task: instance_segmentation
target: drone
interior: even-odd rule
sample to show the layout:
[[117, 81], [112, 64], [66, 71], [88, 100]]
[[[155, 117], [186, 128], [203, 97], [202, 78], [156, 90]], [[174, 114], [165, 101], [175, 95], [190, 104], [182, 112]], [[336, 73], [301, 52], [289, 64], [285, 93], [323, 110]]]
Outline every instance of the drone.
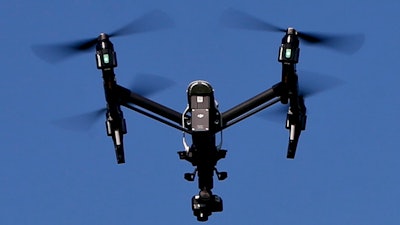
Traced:
[[[180, 112], [158, 103], [117, 83], [114, 69], [118, 66], [116, 51], [110, 37], [146, 32], [172, 27], [172, 22], [167, 15], [159, 11], [150, 12], [110, 34], [102, 33], [96, 38], [57, 46], [35, 46], [34, 51], [40, 56], [50, 56], [49, 61], [55, 62], [64, 59], [72, 53], [90, 50], [95, 46], [96, 66], [102, 73], [104, 91], [106, 103], [106, 133], [113, 141], [117, 164], [125, 164], [124, 143], [124, 137], [127, 133], [126, 121], [121, 107], [134, 111], [183, 132], [182, 139], [184, 150], [178, 152], [179, 159], [187, 161], [194, 167], [194, 172], [184, 173], [184, 178], [188, 181], [195, 181], [197, 175], [199, 192], [191, 198], [192, 210], [198, 221], [206, 221], [215, 212], [223, 212], [223, 199], [212, 192], [214, 185], [214, 174], [220, 182], [228, 177], [228, 173], [216, 169], [218, 161], [226, 157], [227, 151], [222, 148], [222, 143], [217, 143], [217, 135], [222, 135], [222, 131], [231, 126], [279, 102], [288, 106], [285, 126], [289, 133], [287, 153], [286, 157], [294, 160], [301, 132], [306, 129], [307, 113], [304, 96], [299, 89], [296, 66], [299, 61], [300, 51], [299, 45], [301, 40], [311, 44], [318, 43], [336, 47], [341, 37], [334, 37], [300, 32], [291, 27], [283, 29], [270, 24], [243, 12], [228, 9], [224, 14], [221, 20], [226, 27], [266, 31], [276, 31], [284, 33], [278, 52], [278, 62], [282, 64], [281, 80], [268, 89], [241, 103], [224, 112], [220, 111], [214, 94], [214, 90], [210, 83], [204, 80], [196, 80], [190, 83], [186, 91], [188, 103], [184, 112]], [[186, 135], [191, 135], [191, 141], [188, 141]], [[51, 52], [57, 52], [51, 56]]]

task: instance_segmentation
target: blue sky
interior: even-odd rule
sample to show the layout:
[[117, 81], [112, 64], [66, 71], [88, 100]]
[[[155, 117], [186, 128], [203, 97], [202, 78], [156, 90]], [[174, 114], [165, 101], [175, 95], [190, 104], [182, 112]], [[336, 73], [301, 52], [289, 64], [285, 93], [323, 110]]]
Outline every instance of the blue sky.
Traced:
[[[94, 52], [78, 55], [57, 64], [50, 64], [37, 57], [31, 50], [31, 45], [59, 43], [93, 37], [102, 32], [109, 32], [151, 10], [158, 9], [168, 14], [176, 22], [173, 29], [112, 39], [118, 55], [119, 66], [116, 70], [118, 83], [127, 87], [138, 73], [158, 74], [176, 82], [173, 87], [153, 95], [152, 99], [178, 111], [183, 111], [186, 105], [186, 87], [192, 80], [205, 79], [213, 85], [222, 112], [279, 82], [281, 66], [277, 60], [278, 47], [283, 34], [229, 29], [220, 26], [219, 19], [223, 11], [231, 7], [238, 9], [282, 27], [293, 26], [299, 30], [338, 34], [364, 33], [365, 37], [364, 45], [358, 52], [348, 55], [317, 46], [301, 45], [301, 54], [298, 69], [337, 78], [344, 84], [306, 99], [308, 110], [307, 130], [302, 134], [295, 161], [285, 159], [288, 135], [283, 122], [273, 122], [256, 115], [224, 131], [224, 148], [228, 149], [227, 158], [219, 163], [218, 169], [230, 173], [226, 181], [215, 183], [214, 192], [224, 199], [224, 212], [212, 214], [207, 224], [305, 224], [395, 225], [399, 223], [400, 179], [398, 175], [400, 152], [398, 148], [400, 103], [398, 89], [398, 58], [400, 33], [398, 10], [400, 5], [398, 1], [363, 2], [355, 1], [304, 1], [300, 4], [289, 1], [138, 1], [39, 1], [2, 1], [0, 11], [2, 81], [0, 87], [2, 120], [0, 170], [0, 224], [144, 224], [198, 224], [190, 208], [190, 198], [198, 192], [196, 183], [189, 183], [183, 179], [183, 173], [193, 171], [188, 163], [178, 159], [177, 151], [183, 150], [180, 132], [136, 113], [124, 109], [129, 133], [125, 137], [127, 164], [116, 165], [112, 142], [106, 135], [103, 118], [88, 129], [79, 131], [59, 127], [53, 122], [98, 109], [105, 106], [101, 74], [96, 68]], [[325, 78], [314, 76], [316, 83]]]

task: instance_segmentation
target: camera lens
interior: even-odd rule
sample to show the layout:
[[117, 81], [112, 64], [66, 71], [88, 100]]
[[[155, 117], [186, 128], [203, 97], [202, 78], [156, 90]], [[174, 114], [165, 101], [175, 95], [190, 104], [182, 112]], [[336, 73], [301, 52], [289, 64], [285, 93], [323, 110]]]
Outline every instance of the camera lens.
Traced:
[[204, 214], [206, 213], [200, 212], [199, 216], [197, 218], [198, 221], [202, 221], [203, 222], [208, 220], [208, 215]]

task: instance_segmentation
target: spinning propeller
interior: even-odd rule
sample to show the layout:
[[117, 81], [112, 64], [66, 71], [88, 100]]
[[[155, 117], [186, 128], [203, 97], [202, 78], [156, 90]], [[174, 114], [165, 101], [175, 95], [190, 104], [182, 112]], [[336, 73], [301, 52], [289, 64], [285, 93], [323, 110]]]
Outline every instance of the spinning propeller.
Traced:
[[[52, 44], [36, 45], [32, 46], [32, 50], [41, 58], [46, 61], [51, 63], [55, 63], [81, 52], [85, 52], [93, 49], [99, 39], [97, 37], [83, 40], [77, 41], [61, 44]], [[173, 26], [173, 22], [171, 18], [161, 11], [156, 10], [147, 13], [140, 17], [112, 32], [107, 34], [108, 37], [117, 37], [136, 34], [154, 31], [169, 28]]]
[[[313, 96], [320, 93], [337, 87], [344, 84], [344, 81], [336, 77], [329, 75], [312, 72], [308, 71], [301, 70], [298, 72], [300, 77], [301, 75], [301, 79], [299, 82], [299, 95], [303, 96], [306, 98]], [[314, 78], [318, 77], [318, 79]]]
[[[359, 50], [363, 43], [364, 39], [364, 35], [360, 34], [349, 34], [339, 35], [333, 34], [329, 35], [316, 33], [297, 31], [297, 36], [307, 44], [319, 44], [323, 46], [331, 48], [342, 52], [351, 54]], [[244, 12], [232, 9], [227, 9], [223, 14], [221, 18], [221, 23], [225, 26], [230, 28], [234, 28], [252, 30], [257, 31], [280, 32], [287, 32], [287, 29], [276, 26]]]
[[[173, 86], [175, 82], [165, 77], [153, 74], [143, 73], [137, 74], [132, 82], [132, 85], [129, 85], [129, 89], [138, 94], [144, 96], [148, 97], [152, 95], [162, 91]], [[60, 127], [71, 130], [84, 131], [89, 129], [101, 118], [103, 118], [107, 110], [106, 108], [101, 108], [93, 111], [69, 117], [54, 121], [53, 124]]]
[[[329, 75], [323, 74], [307, 71], [299, 70], [299, 76], [301, 76], [301, 80], [299, 82], [299, 96], [301, 96], [305, 99], [312, 97], [321, 93], [338, 87], [345, 84], [344, 81], [336, 77]], [[267, 111], [260, 112], [260, 116], [270, 121], [281, 123], [284, 119], [288, 110], [288, 105], [279, 104], [272, 107]], [[314, 78], [318, 77], [318, 79]]]

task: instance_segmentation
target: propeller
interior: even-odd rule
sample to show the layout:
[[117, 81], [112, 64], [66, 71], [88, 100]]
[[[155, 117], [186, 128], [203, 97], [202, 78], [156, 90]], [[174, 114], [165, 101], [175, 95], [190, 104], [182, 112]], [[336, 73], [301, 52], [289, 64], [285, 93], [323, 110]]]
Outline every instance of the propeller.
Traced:
[[311, 97], [320, 93], [337, 87], [344, 84], [344, 81], [336, 77], [324, 74], [321, 74], [313, 72], [301, 70], [298, 74], [299, 80], [299, 95], [300, 95], [306, 98]]
[[[301, 70], [298, 74], [299, 78], [299, 96], [303, 96], [305, 99], [340, 86], [344, 84], [344, 81], [336, 77], [328, 75], [316, 73], [315, 72], [305, 71]], [[260, 113], [261, 117], [271, 121], [275, 121], [281, 123], [285, 120], [289, 105], [277, 104]], [[318, 79], [314, 78], [318, 77]]]
[[100, 118], [104, 116], [107, 110], [106, 108], [102, 108], [93, 111], [78, 115], [56, 120], [52, 122], [55, 126], [63, 128], [68, 130], [83, 131], [90, 129]]
[[[174, 85], [175, 82], [165, 77], [153, 74], [145, 73], [140, 73], [135, 76], [134, 80], [130, 86], [130, 90], [140, 95], [148, 97], [159, 92], [164, 90]], [[100, 109], [78, 115], [65, 118], [59, 120], [53, 121], [53, 124], [59, 127], [70, 130], [82, 131], [90, 129], [99, 119], [105, 116], [107, 110], [105, 107]]]
[[147, 97], [171, 87], [171, 86], [175, 85], [175, 81], [172, 80], [168, 78], [158, 75], [146, 73], [139, 73], [139, 74], [135, 76], [134, 80], [132, 82], [128, 87], [130, 90], [143, 96]]
[[[51, 63], [55, 63], [65, 59], [78, 53], [88, 51], [92, 49], [97, 44], [97, 37], [67, 43], [57, 44], [53, 44], [33, 45], [32, 48], [33, 52], [40, 58], [46, 61]], [[110, 37], [117, 37], [136, 34], [154, 31], [162, 29], [171, 28], [174, 24], [172, 20], [168, 15], [163, 12], [158, 10], [153, 11], [149, 12], [112, 32], [107, 34]]]
[[[341, 35], [335, 34], [325, 34], [319, 33], [298, 31], [297, 34], [299, 38], [308, 44], [320, 44], [327, 47], [346, 53], [351, 54], [355, 52], [360, 49], [363, 44], [364, 40], [364, 35], [360, 34], [345, 34]], [[225, 26], [230, 28], [243, 29], [258, 31], [281, 32], [286, 32], [286, 29], [279, 27], [264, 21], [254, 16], [238, 10], [233, 9], [229, 9], [224, 11], [221, 18], [221, 23]]]

